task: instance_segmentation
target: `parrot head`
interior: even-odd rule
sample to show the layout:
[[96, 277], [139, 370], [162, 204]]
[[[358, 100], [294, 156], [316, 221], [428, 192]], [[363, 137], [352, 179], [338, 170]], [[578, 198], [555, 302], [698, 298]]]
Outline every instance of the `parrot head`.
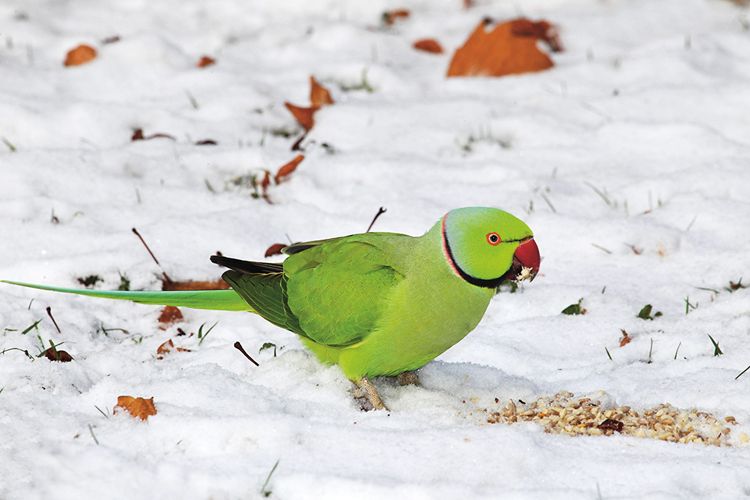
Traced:
[[509, 213], [495, 208], [470, 207], [451, 210], [441, 219], [442, 242], [444, 254], [454, 272], [466, 281], [477, 286], [496, 288], [505, 280], [513, 280], [527, 278], [533, 279], [538, 272], [540, 264], [540, 255], [531, 230], [524, 222]]

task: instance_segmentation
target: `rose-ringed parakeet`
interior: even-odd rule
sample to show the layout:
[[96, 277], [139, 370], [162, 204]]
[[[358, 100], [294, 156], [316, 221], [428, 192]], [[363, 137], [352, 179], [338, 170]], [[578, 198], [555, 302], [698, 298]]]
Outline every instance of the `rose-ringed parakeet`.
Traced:
[[42, 289], [105, 298], [129, 300], [140, 303], [208, 309], [254, 312], [273, 324], [298, 334], [305, 345], [324, 363], [337, 364], [374, 408], [385, 408], [369, 378], [377, 376], [394, 376], [419, 369], [465, 337], [481, 320], [497, 287], [505, 280], [533, 279], [539, 269], [540, 257], [532, 232], [526, 224], [509, 213], [493, 208], [471, 207], [451, 210], [422, 236], [374, 232], [288, 245], [283, 252], [289, 256], [283, 263], [253, 262], [217, 256], [210, 257], [212, 261], [228, 268], [222, 277], [231, 286], [229, 290], [177, 291], [109, 291], [81, 290], [13, 282], [8, 283]]

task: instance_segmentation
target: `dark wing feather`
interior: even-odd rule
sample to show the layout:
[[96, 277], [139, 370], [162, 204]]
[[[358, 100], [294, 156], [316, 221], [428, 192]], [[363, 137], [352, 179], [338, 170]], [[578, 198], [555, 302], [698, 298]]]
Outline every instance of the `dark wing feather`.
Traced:
[[222, 277], [260, 316], [272, 323], [300, 335], [306, 336], [300, 326], [297, 318], [288, 307], [286, 284], [286, 277], [281, 273], [259, 273], [253, 274], [234, 270], [223, 273]]
[[216, 255], [210, 257], [211, 262], [238, 272], [253, 274], [279, 273], [283, 272], [283, 265], [280, 263], [272, 263], [248, 261]]

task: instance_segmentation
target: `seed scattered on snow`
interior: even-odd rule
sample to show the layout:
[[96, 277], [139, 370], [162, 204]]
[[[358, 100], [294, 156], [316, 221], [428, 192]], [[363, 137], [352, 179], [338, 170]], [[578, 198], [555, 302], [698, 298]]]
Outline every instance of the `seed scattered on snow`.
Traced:
[[[731, 446], [730, 438], [731, 429], [725, 425], [738, 425], [733, 416], [724, 417], [723, 421], [710, 413], [696, 410], [680, 410], [668, 404], [662, 404], [639, 412], [629, 406], [603, 407], [603, 402], [586, 398], [575, 398], [571, 392], [560, 392], [551, 397], [541, 397], [527, 404], [517, 404], [511, 400], [500, 410], [481, 409], [488, 414], [487, 422], [491, 424], [526, 422], [536, 422], [544, 427], [545, 432], [575, 436], [584, 435], [601, 435], [610, 436], [616, 433], [631, 436], [655, 439], [677, 443], [699, 443], [715, 446]], [[747, 434], [743, 433], [738, 437], [741, 443], [748, 443], [750, 439]]]

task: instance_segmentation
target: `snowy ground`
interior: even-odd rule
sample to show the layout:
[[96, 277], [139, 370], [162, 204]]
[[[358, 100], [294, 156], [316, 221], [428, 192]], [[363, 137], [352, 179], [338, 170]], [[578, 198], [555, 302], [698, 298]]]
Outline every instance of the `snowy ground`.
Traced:
[[[255, 498], [276, 460], [278, 467], [268, 485], [272, 498], [737, 498], [750, 495], [750, 449], [735, 438], [750, 427], [750, 373], [733, 380], [750, 362], [750, 290], [725, 291], [731, 279], [750, 278], [750, 37], [747, 11], [721, 0], [588, 0], [479, 3], [467, 11], [456, 1], [287, 2], [82, 0], [77, 2], [6, 0], [0, 6], [0, 138], [0, 214], [0, 278], [74, 286], [78, 277], [100, 274], [99, 288], [117, 288], [122, 272], [136, 289], [158, 289], [157, 269], [129, 229], [137, 226], [173, 278], [214, 279], [221, 272], [207, 260], [217, 249], [230, 256], [259, 258], [270, 243], [363, 232], [379, 205], [389, 208], [375, 229], [420, 234], [450, 208], [473, 205], [499, 206], [522, 217], [533, 228], [544, 259], [540, 278], [516, 294], [500, 293], [477, 330], [422, 372], [423, 388], [380, 385], [393, 413], [361, 413], [351, 399], [348, 382], [335, 367], [321, 367], [292, 335], [247, 314], [186, 311], [186, 332], [219, 321], [204, 342], [157, 329], [157, 308], [30, 291], [3, 285], [0, 289], [0, 349], [19, 348], [38, 354], [39, 339], [56, 341], [76, 359], [71, 364], [29, 359], [17, 349], [0, 355], [0, 498]], [[619, 436], [576, 438], [546, 434], [536, 425], [489, 425], [471, 409], [494, 405], [494, 398], [530, 398], [562, 390], [583, 394], [604, 390], [618, 403], [640, 408], [664, 402], [737, 417], [732, 448], [681, 445]], [[521, 14], [559, 23], [566, 48], [549, 72], [498, 79], [444, 79], [449, 57], [415, 52], [410, 43], [426, 35], [438, 38], [451, 53], [484, 15], [505, 19]], [[301, 165], [289, 182], [271, 189], [272, 206], [230, 180], [288, 162], [296, 128], [282, 101], [306, 104], [310, 73], [332, 90], [336, 104], [319, 112]], [[123, 415], [105, 417], [121, 394], [155, 398], [158, 414], [144, 423]], [[81, 42], [98, 47], [99, 58], [86, 66], [63, 68], [65, 52]], [[383, 9], [409, 6], [412, 18], [378, 30]], [[169, 338], [192, 350], [156, 360], [156, 347]], [[178, 138], [129, 142], [136, 127]], [[634, 317], [646, 302], [664, 314], [652, 322]], [[581, 298], [588, 315], [562, 316], [560, 310]], [[239, 339], [261, 364], [256, 368], [231, 347]], [[216, 57], [217, 65], [199, 70], [194, 64], [204, 54]], [[270, 340], [282, 348], [277, 356], [257, 349]], [[618, 347], [621, 327], [634, 338], [625, 348]], [[709, 333], [719, 342], [725, 355], [714, 358]], [[373, 91], [343, 89], [362, 83], [363, 72]], [[45, 315], [49, 305], [63, 333], [59, 334]], [[219, 146], [194, 146], [199, 139], [215, 139]], [[115, 35], [122, 41], [102, 46], [101, 39]], [[38, 331], [20, 332], [39, 318]]]

